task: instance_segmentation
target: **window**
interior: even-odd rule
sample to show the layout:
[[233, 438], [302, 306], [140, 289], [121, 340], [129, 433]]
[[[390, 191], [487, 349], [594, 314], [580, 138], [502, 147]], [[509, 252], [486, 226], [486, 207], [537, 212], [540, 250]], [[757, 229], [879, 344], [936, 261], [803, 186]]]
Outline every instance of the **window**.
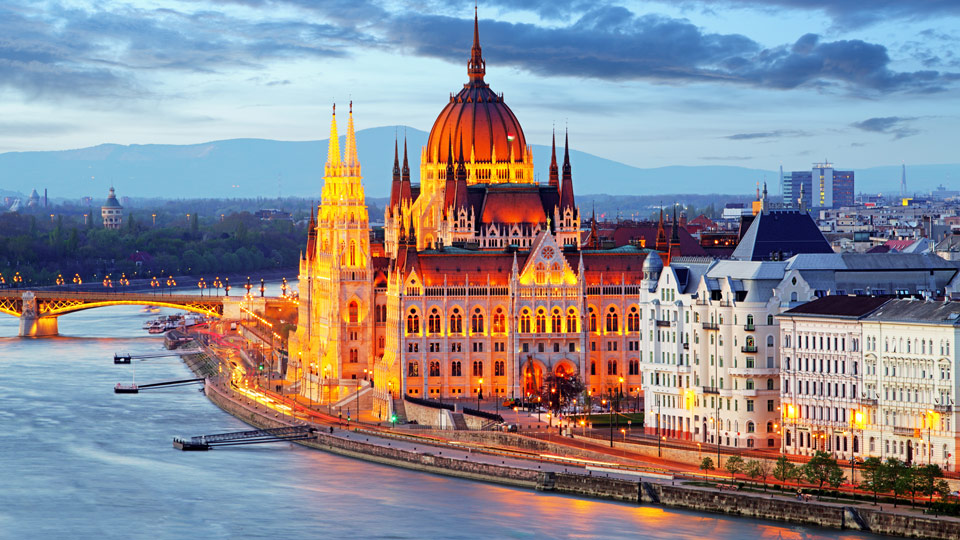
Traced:
[[611, 306], [606, 317], [606, 332], [619, 332], [618, 317], [615, 307]]
[[747, 406], [747, 411], [749, 412], [753, 412], [754, 410], [754, 400], [746, 400]]
[[559, 309], [555, 308], [552, 313], [551, 318], [551, 332], [558, 333], [563, 332], [562, 325], [562, 317]]
[[592, 306], [588, 308], [589, 330], [591, 332], [597, 332], [597, 317], [593, 307]]
[[755, 425], [753, 421], [748, 421], [747, 424], [747, 433], [754, 433], [755, 431]]
[[545, 284], [546, 280], [546, 271], [545, 266], [542, 262], [537, 264], [535, 267], [535, 280], [536, 284], [541, 285]]
[[627, 319], [628, 328], [626, 329], [630, 332], [638, 332], [640, 328], [640, 316], [638, 310], [636, 306], [632, 306], [628, 314]]
[[570, 308], [567, 313], [567, 333], [573, 333], [578, 331], [576, 312], [573, 308]]
[[419, 317], [415, 308], [412, 308], [410, 312], [407, 317], [407, 334], [419, 334]]
[[768, 314], [767, 319], [767, 325], [772, 326], [774, 323], [774, 318], [772, 314]]
[[769, 412], [773, 412], [774, 410], [775, 404], [775, 400], [769, 399], [771, 400], [767, 400], [767, 411]]
[[358, 363], [359, 361], [359, 356], [358, 349], [350, 349], [349, 352], [349, 362], [352, 363]]
[[546, 319], [545, 312], [542, 308], [537, 311], [535, 320], [536, 328], [536, 333], [546, 333]]
[[351, 301], [348, 307], [348, 317], [349, 323], [355, 324], [358, 323], [359, 315], [359, 309], [358, 305], [356, 301]]
[[617, 361], [613, 360], [609, 361], [608, 362], [607, 366], [608, 368], [608, 375], [617, 375]]
[[505, 315], [502, 308], [498, 307], [495, 311], [493, 319], [493, 326], [492, 331], [495, 333], [502, 333], [506, 332]]
[[483, 342], [474, 342], [473, 345], [473, 352], [483, 352]]
[[428, 318], [428, 332], [433, 334], [440, 333], [441, 329], [441, 322], [439, 313], [437, 309], [433, 308]]
[[[454, 307], [449, 318], [449, 334], [462, 334], [462, 317], [459, 308]], [[439, 332], [439, 329], [436, 331]]]
[[471, 329], [472, 333], [479, 334], [484, 333], [484, 318], [481, 310], [478, 306], [474, 311], [471, 318]]
[[753, 379], [747, 379], [746, 382], [746, 389], [749, 390], [753, 390], [755, 387], [755, 383]]
[[408, 362], [408, 377], [419, 377], [419, 362]]
[[430, 363], [429, 376], [434, 377], [439, 377], [441, 373], [440, 368], [440, 363], [437, 361], [431, 361]]
[[772, 421], [768, 421], [766, 425], [766, 429], [767, 433], [771, 433], [774, 432], [774, 426]]
[[452, 361], [451, 364], [451, 376], [456, 377], [462, 376], [461, 363], [460, 361]]
[[596, 375], [596, 362], [594, 362], [592, 361], [590, 365], [590, 374], [592, 375]]
[[483, 374], [483, 361], [475, 361], [472, 363], [473, 377], [481, 377]]
[[531, 328], [530, 321], [530, 315], [529, 310], [525, 309], [521, 312], [520, 321], [520, 333], [530, 333]]
[[495, 368], [494, 372], [494, 376], [505, 376], [505, 365], [503, 361], [496, 361], [494, 366]]

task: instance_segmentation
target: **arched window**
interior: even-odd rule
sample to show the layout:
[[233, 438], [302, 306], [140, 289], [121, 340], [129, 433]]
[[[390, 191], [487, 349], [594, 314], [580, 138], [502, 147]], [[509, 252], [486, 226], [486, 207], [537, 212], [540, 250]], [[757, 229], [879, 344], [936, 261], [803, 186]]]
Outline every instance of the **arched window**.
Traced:
[[495, 364], [495, 370], [494, 375], [500, 377], [505, 376], [505, 365], [503, 361], [496, 361]]
[[755, 340], [756, 339], [752, 336], [748, 335], [745, 339], [745, 346], [747, 349], [751, 349], [756, 347]]
[[768, 337], [767, 335], [767, 347], [773, 347], [774, 345], [774, 339], [773, 335], [769, 335]]
[[596, 375], [596, 363], [595, 361], [591, 361], [590, 368], [590, 374], [592, 375]]
[[435, 334], [441, 332], [441, 318], [437, 309], [434, 307], [428, 317], [428, 332]]
[[617, 361], [615, 360], [612, 360], [608, 361], [608, 375], [617, 375]]
[[449, 318], [449, 334], [462, 334], [462, 316], [458, 307], [454, 307]]
[[753, 390], [755, 387], [755, 383], [753, 379], [747, 379], [746, 382], [746, 389], [749, 390]]
[[542, 262], [537, 264], [535, 267], [535, 283], [539, 285], [545, 284], [546, 280], [546, 270], [544, 265]]
[[351, 241], [350, 245], [349, 258], [349, 266], [356, 266], [356, 253], [357, 247], [355, 241]]
[[478, 360], [477, 361], [473, 361], [472, 365], [473, 377], [482, 377], [483, 373], [483, 362]]
[[638, 332], [640, 329], [640, 316], [638, 310], [636, 306], [631, 306], [629, 311], [627, 320], [628, 326], [627, 330], [630, 332]]
[[557, 284], [562, 284], [562, 274], [560, 264], [555, 262], [551, 266], [551, 275], [550, 279], [552, 283]]
[[495, 333], [506, 333], [505, 315], [502, 308], [498, 307], [495, 311], [493, 318], [493, 326], [492, 331]]
[[441, 374], [440, 366], [440, 362], [436, 361], [430, 361], [429, 376], [434, 377], [439, 377]]
[[411, 309], [407, 317], [407, 334], [419, 334], [419, 316], [415, 308]]
[[530, 314], [529, 310], [525, 309], [521, 312], [520, 319], [520, 333], [530, 333], [531, 329], [530, 318]]
[[753, 421], [748, 421], [747, 424], [747, 433], [754, 433], [755, 431], [755, 425]]
[[451, 364], [451, 377], [457, 377], [462, 376], [461, 361], [452, 361]]
[[551, 332], [558, 333], [563, 332], [562, 323], [562, 317], [559, 308], [554, 308], [551, 318]]
[[618, 316], [614, 307], [611, 305], [606, 316], [605, 327], [606, 325], [606, 332], [619, 332]]
[[536, 328], [536, 333], [546, 333], [546, 319], [545, 312], [541, 307], [536, 314], [536, 322], [535, 320]]
[[770, 433], [774, 432], [774, 428], [773, 423], [772, 421], [768, 421], [766, 425], [767, 434], [768, 433]]
[[597, 323], [597, 316], [592, 306], [588, 308], [589, 332], [598, 332]]
[[574, 333], [578, 331], [576, 312], [574, 308], [570, 308], [567, 313], [567, 332]]
[[752, 314], [748, 314], [746, 318], [746, 325], [747, 327], [752, 329], [754, 326], [754, 318]]
[[484, 318], [481, 310], [478, 306], [474, 311], [471, 317], [471, 331], [476, 334], [482, 334], [484, 331]]
[[767, 319], [767, 325], [772, 326], [774, 323], [774, 317], [772, 314], [768, 314]]
[[359, 313], [358, 305], [356, 301], [351, 301], [348, 307], [348, 318], [349, 322], [354, 324], [358, 323]]

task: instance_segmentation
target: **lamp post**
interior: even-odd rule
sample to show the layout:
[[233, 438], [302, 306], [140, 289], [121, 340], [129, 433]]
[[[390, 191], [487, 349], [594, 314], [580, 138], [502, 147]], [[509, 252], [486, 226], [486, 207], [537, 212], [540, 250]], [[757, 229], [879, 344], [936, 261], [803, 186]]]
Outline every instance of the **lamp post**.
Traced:
[[119, 285], [125, 288], [129, 286], [129, 281], [127, 277], [126, 279], [125, 273], [122, 273], [121, 276], [120, 280], [118, 280], [118, 285]]
[[264, 297], [265, 293], [265, 282], [264, 278], [261, 278], [260, 282], [260, 289], [261, 297]]
[[170, 275], [166, 281], [166, 284], [168, 288], [168, 294], [172, 294], [172, 293], [169, 289], [176, 286], [176, 282], [172, 275]]
[[82, 280], [78, 273], [75, 273], [75, 275], [72, 280], [72, 281], [77, 287], [78, 290], [80, 288], [78, 287], [82, 284]]
[[63, 285], [64, 284], [64, 280], [62, 276], [59, 272], [55, 282], [58, 287]]
[[219, 298], [219, 291], [220, 289], [223, 285], [218, 275], [214, 280], [212, 284], [213, 287], [216, 288], [217, 292], [216, 293]]
[[287, 282], [286, 277], [282, 278], [282, 282], [281, 286], [282, 296], [285, 298], [287, 295]]
[[201, 277], [197, 285], [200, 291], [200, 296], [203, 297], [203, 291], [207, 286], [206, 282], [205, 282], [204, 278]]
[[252, 285], [250, 281], [250, 277], [248, 275], [247, 280], [247, 281], [245, 285], [246, 293], [246, 297], [250, 299], [251, 293]]
[[104, 278], [103, 282], [103, 286], [106, 288], [111, 288], [113, 287], [113, 283], [109, 275], [108, 275]]
[[480, 404], [482, 397], [482, 388], [483, 380], [481, 377], [479, 380], [478, 390], [477, 393], [478, 405], [477, 409], [480, 410], [481, 404]]
[[23, 282], [23, 279], [19, 272], [17, 271], [13, 277], [12, 280], [16, 288], [19, 288], [21, 283]]
[[229, 284], [229, 280], [228, 276], [225, 280], [224, 288], [225, 292], [225, 296], [229, 296], [229, 292], [231, 288]]
[[159, 282], [155, 276], [153, 276], [150, 281], [151, 290], [153, 290], [155, 294], [155, 290], [158, 286], [159, 288], [160, 284]]

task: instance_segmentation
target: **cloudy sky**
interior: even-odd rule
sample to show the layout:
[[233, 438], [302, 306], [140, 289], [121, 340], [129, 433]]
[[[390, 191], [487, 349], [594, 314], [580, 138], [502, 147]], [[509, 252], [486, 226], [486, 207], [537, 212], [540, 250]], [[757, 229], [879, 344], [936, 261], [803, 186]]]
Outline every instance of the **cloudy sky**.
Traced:
[[[504, 97], [523, 124], [529, 142], [547, 144], [552, 126], [569, 126], [574, 148], [641, 167], [712, 164], [801, 170], [826, 157], [841, 167], [958, 162], [956, 125], [960, 111], [960, 4], [955, 0], [673, 0], [638, 2], [627, 0], [491, 0], [480, 3], [480, 31], [489, 84]], [[79, 148], [104, 143], [191, 143], [241, 137], [305, 140], [327, 138], [330, 103], [354, 100], [357, 128], [403, 124], [427, 130], [447, 100], [465, 81], [472, 30], [473, 3], [456, 0], [281, 0], [83, 1], [6, 0], [0, 4], [0, 151]]]

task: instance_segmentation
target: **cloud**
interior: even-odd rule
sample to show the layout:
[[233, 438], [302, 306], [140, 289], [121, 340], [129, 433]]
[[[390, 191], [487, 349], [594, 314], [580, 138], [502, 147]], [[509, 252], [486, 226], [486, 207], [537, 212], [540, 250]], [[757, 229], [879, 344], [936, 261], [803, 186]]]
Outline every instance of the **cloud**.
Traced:
[[917, 118], [912, 117], [875, 117], [859, 122], [854, 122], [851, 126], [864, 131], [885, 134], [892, 134], [895, 140], [918, 134], [920, 131], [911, 127], [907, 124]]
[[744, 140], [767, 139], [772, 139], [784, 137], [793, 137], [806, 136], [811, 135], [807, 132], [798, 130], [775, 130], [773, 131], [763, 132], [741, 133], [724, 136], [723, 138], [731, 140]]

